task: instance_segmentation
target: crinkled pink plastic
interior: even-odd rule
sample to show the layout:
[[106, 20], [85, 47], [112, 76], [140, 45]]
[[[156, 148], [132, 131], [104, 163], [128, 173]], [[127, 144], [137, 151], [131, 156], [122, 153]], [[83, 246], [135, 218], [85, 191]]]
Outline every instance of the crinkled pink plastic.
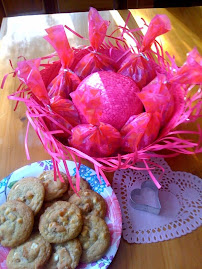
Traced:
[[74, 91], [79, 84], [80, 80], [76, 74], [71, 70], [69, 68], [73, 62], [74, 60], [74, 50], [70, 47], [64, 28], [65, 27], [61, 25], [51, 27], [45, 31], [49, 34], [48, 35], [44, 37], [55, 49], [60, 59], [62, 66], [58, 74], [51, 82], [48, 87], [50, 99], [51, 98], [55, 96], [60, 96], [63, 98], [68, 98], [71, 91]]
[[131, 117], [130, 117], [128, 121], [123, 127], [120, 132], [122, 137], [122, 150], [125, 152], [134, 152], [138, 150], [136, 149], [141, 149], [146, 147], [154, 142], [158, 135], [160, 128], [160, 117], [159, 113], [149, 113], [145, 112]]
[[139, 54], [133, 53], [128, 53], [127, 57], [120, 63], [118, 72], [124, 75], [132, 77], [137, 84], [140, 89], [141, 89], [145, 86], [151, 81], [155, 78], [156, 74], [161, 68], [156, 64], [154, 60], [150, 58], [150, 55], [146, 53], [150, 47], [154, 42], [156, 37], [165, 33], [169, 31], [171, 28], [170, 22], [166, 15], [156, 15], [152, 20], [149, 25], [147, 32], [143, 38], [141, 46], [139, 49]]
[[116, 70], [116, 66], [114, 61], [106, 55], [102, 54], [103, 53], [98, 52], [98, 50], [102, 43], [106, 35], [107, 29], [109, 25], [109, 21], [106, 21], [102, 19], [97, 10], [91, 7], [89, 13], [88, 17], [89, 35], [89, 39], [92, 49], [89, 49], [89, 53], [84, 56], [77, 64], [74, 69], [74, 70], [79, 77], [79, 78], [83, 79], [93, 72], [96, 72], [102, 70], [110, 70], [114, 71]]
[[106, 55], [111, 60], [114, 65], [114, 62], [116, 66], [115, 66], [117, 70], [119, 69], [121, 64], [128, 55], [130, 51], [131, 50], [127, 51], [123, 48], [110, 47], [110, 48], [102, 46], [102, 47], [98, 49], [98, 53], [99, 51], [102, 55]]
[[[70, 135], [71, 134], [71, 130], [73, 127], [67, 120], [61, 117], [58, 117], [58, 115], [54, 113], [54, 110], [52, 114], [50, 114], [51, 118], [47, 118], [47, 117], [44, 118], [44, 122], [45, 122], [47, 126], [50, 131], [55, 131], [55, 134], [54, 134], [56, 138], [61, 139], [59, 138], [63, 138], [66, 140], [61, 140], [64, 142], [62, 143], [68, 144], [64, 141], [67, 141], [67, 139]], [[65, 127], [64, 128], [63, 130], [62, 128], [62, 132], [59, 132], [61, 129], [60, 125], [61, 126]]]
[[144, 87], [140, 93], [136, 93], [144, 105], [146, 112], [151, 113], [153, 113], [158, 112], [161, 116], [161, 127], [165, 126], [165, 124], [169, 121], [172, 116], [175, 109], [175, 105], [173, 96], [171, 93], [167, 84], [166, 76], [162, 74], [157, 74], [157, 77], [146, 86]]
[[40, 59], [35, 59], [37, 60], [22, 61], [18, 62], [17, 73], [18, 78], [31, 89], [32, 93], [38, 98], [38, 100], [45, 104], [49, 104], [49, 100], [48, 93], [46, 89], [38, 69], [40, 65]]
[[91, 156], [101, 157], [105, 157], [110, 156], [117, 152], [118, 148], [120, 147], [121, 137], [119, 132], [112, 126], [108, 124], [100, 123], [100, 125], [99, 126], [95, 126], [90, 124], [81, 124], [77, 126], [72, 129], [72, 135], [70, 139], [69, 140], [69, 144], [74, 147], [87, 154]]
[[50, 107], [52, 110], [54, 112], [60, 115], [61, 116], [73, 126], [80, 124], [80, 120], [78, 112], [71, 100], [65, 99], [61, 99], [56, 97], [56, 98], [51, 99]]
[[74, 73], [69, 69], [65, 69], [61, 68], [58, 75], [52, 80], [48, 87], [49, 95], [50, 98], [52, 98], [55, 96], [59, 96], [63, 98], [68, 98], [70, 93], [75, 90], [78, 86], [80, 82], [80, 80], [76, 74]]
[[92, 47], [96, 50], [101, 46], [106, 35], [107, 30], [110, 22], [108, 21], [103, 20], [96, 9], [91, 7], [89, 11], [88, 18], [89, 36], [89, 40]]
[[165, 15], [156, 15], [151, 21], [149, 25], [148, 29], [143, 39], [140, 51], [142, 52], [148, 50], [152, 44], [155, 40], [155, 38], [171, 30], [171, 26], [169, 18]]
[[56, 61], [50, 64], [45, 64], [42, 66], [46, 68], [44, 68], [40, 71], [42, 79], [43, 79], [44, 84], [46, 88], [50, 85], [52, 81], [58, 74], [61, 67], [61, 63], [60, 61]]
[[[17, 75], [22, 82], [27, 85], [33, 94], [33, 98], [37, 97], [36, 98], [43, 103], [45, 107], [49, 112], [51, 116], [46, 117], [45, 114], [43, 118], [45, 123], [51, 131], [59, 131], [59, 133], [55, 133], [56, 137], [63, 138], [67, 138], [70, 134], [71, 129], [76, 125], [80, 123], [79, 115], [74, 105], [70, 100], [66, 99], [61, 99], [59, 95], [51, 99], [49, 97], [43, 80], [40, 71], [39, 73], [40, 59], [35, 60], [18, 62]], [[60, 129], [62, 125], [64, 128], [61, 133]]]
[[130, 54], [124, 61], [121, 65], [119, 70], [118, 71], [120, 74], [131, 77], [136, 83], [141, 90], [144, 86], [145, 86], [151, 81], [155, 78], [158, 66], [155, 62], [148, 58], [147, 58], [142, 54]]
[[178, 69], [175, 75], [169, 81], [173, 83], [176, 82], [176, 83], [185, 84], [202, 84], [202, 58], [196, 48], [195, 48], [190, 52], [189, 52], [187, 56], [187, 60], [182, 67]]
[[74, 52], [74, 58], [73, 62], [70, 67], [71, 70], [75, 71], [75, 68], [78, 63], [82, 60], [82, 57], [83, 59], [85, 55], [90, 54], [88, 53], [92, 51], [92, 50], [91, 46], [79, 46], [75, 48], [72, 48]]
[[92, 73], [102, 70], [109, 71], [116, 71], [115, 64], [110, 58], [103, 54], [102, 55], [94, 51], [86, 55], [79, 61], [74, 70], [75, 70], [75, 73], [82, 79], [83, 79]]
[[74, 56], [74, 52], [70, 46], [66, 35], [65, 30], [63, 25], [56, 25], [46, 29], [47, 35], [43, 37], [46, 40], [53, 46], [59, 57], [62, 65], [65, 69], [66, 68], [72, 64]]

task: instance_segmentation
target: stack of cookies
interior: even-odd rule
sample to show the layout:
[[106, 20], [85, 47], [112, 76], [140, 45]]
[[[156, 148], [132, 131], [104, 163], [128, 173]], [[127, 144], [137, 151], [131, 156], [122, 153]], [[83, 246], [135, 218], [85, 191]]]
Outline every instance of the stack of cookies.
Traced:
[[[84, 179], [80, 178], [80, 190], [77, 195], [70, 187], [66, 175], [61, 173], [64, 183], [58, 178], [54, 181], [54, 172], [51, 170], [42, 173], [39, 178], [33, 177], [25, 178], [17, 182], [10, 191], [7, 198], [7, 202], [0, 206], [0, 242], [3, 246], [12, 248], [7, 257], [7, 265], [8, 269], [43, 268], [54, 269], [72, 269], [76, 268], [79, 262], [88, 263], [99, 260], [107, 250], [110, 244], [110, 235], [109, 230], [104, 218], [106, 214], [106, 203], [102, 196], [91, 190], [89, 185]], [[72, 183], [76, 187], [76, 178], [72, 176]]]

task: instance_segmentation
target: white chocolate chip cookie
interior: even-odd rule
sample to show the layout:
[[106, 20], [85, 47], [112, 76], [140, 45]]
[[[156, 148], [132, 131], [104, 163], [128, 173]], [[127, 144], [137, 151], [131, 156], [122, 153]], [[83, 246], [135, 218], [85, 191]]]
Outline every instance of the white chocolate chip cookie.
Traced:
[[79, 240], [78, 239], [74, 239], [62, 244], [53, 244], [53, 250], [52, 255], [45, 268], [48, 269], [56, 269], [54, 268], [61, 269], [66, 269], [64, 268], [71, 269], [75, 269], [79, 263], [82, 252], [82, 248]]
[[51, 254], [51, 247], [50, 243], [46, 242], [44, 238], [38, 234], [33, 234], [28, 241], [21, 245], [16, 248], [12, 249], [9, 253], [6, 260], [8, 269], [36, 269], [43, 268], [43, 266], [47, 261], [49, 258]]
[[33, 228], [34, 218], [34, 216], [32, 210], [25, 204], [21, 202], [14, 200], [16, 201], [9, 201], [5, 203], [0, 206], [0, 242], [2, 246], [9, 247], [15, 247], [21, 244], [27, 240], [31, 233]]
[[107, 208], [106, 203], [102, 196], [95, 192], [91, 190], [82, 190], [78, 192], [78, 196], [77, 194], [74, 194], [70, 197], [69, 202], [72, 203], [76, 204], [82, 211], [83, 215], [88, 216], [93, 216], [91, 215], [102, 217], [100, 218], [104, 218], [106, 214], [106, 210]]
[[81, 258], [81, 262], [86, 263], [88, 263], [99, 260], [105, 253], [110, 245], [110, 233], [107, 225], [103, 219], [96, 216], [85, 217], [83, 228], [81, 233], [78, 237], [81, 243], [83, 251], [82, 254]]
[[8, 195], [7, 200], [9, 201], [13, 200], [17, 200], [24, 203], [31, 208], [35, 216], [37, 214], [42, 206], [44, 199], [45, 194], [45, 190], [43, 185], [39, 179], [34, 177], [29, 177], [21, 180], [14, 184]]
[[54, 177], [54, 171], [52, 170], [48, 170], [50, 171], [44, 171], [39, 177], [45, 189], [45, 196], [44, 200], [46, 201], [50, 201], [60, 197], [66, 192], [69, 186], [69, 184], [67, 178], [67, 177], [64, 173], [60, 172], [64, 182], [61, 182], [61, 181], [58, 175], [55, 182]]
[[62, 243], [75, 238], [78, 236], [82, 229], [83, 221], [81, 210], [75, 205], [65, 201], [58, 201], [53, 204], [45, 210], [45, 212], [41, 215], [39, 223], [39, 230], [41, 234], [48, 242], [53, 243]]

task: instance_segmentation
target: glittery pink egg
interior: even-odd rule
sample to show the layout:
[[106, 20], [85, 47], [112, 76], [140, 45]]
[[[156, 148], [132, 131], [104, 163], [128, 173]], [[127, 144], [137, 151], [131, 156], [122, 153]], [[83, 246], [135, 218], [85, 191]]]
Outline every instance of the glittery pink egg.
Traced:
[[102, 122], [110, 124], [114, 127], [119, 130], [126, 122], [130, 116], [141, 113], [143, 110], [143, 105], [139, 98], [135, 95], [140, 91], [135, 82], [130, 78], [120, 74], [110, 71], [100, 71], [92, 74], [85, 78], [79, 85], [76, 90], [70, 94], [73, 102], [79, 112], [81, 119], [82, 123], [86, 123], [97, 124], [100, 122]]

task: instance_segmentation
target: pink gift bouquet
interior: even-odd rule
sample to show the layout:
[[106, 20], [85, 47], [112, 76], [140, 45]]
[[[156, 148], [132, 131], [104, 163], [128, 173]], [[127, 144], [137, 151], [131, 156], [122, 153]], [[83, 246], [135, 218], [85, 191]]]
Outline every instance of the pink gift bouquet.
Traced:
[[[12, 75], [17, 76], [21, 83], [18, 89], [8, 98], [24, 102], [27, 108], [28, 127], [32, 125], [46, 150], [52, 158], [55, 173], [59, 174], [58, 163], [62, 160], [69, 175], [65, 160], [72, 158], [77, 164], [77, 178], [79, 184], [79, 168], [80, 158], [84, 158], [93, 163], [99, 179], [101, 175], [108, 185], [104, 172], [112, 172], [118, 169], [140, 169], [135, 165], [137, 161], [142, 161], [156, 185], [160, 187], [158, 182], [152, 174], [152, 169], [156, 165], [150, 161], [150, 157], [171, 157], [181, 153], [186, 154], [191, 154], [202, 151], [199, 145], [201, 137], [201, 130], [195, 131], [186, 131], [177, 126], [188, 120], [195, 121], [200, 115], [202, 94], [200, 88], [202, 81], [202, 58], [195, 47], [188, 55], [186, 61], [180, 68], [176, 65], [175, 61], [162, 47], [155, 39], [171, 29], [170, 21], [166, 15], [156, 15], [149, 24], [145, 35], [141, 35], [141, 29], [129, 29], [125, 27], [118, 26], [111, 34], [107, 34], [109, 22], [104, 20], [94, 8], [90, 8], [88, 16], [89, 46], [71, 47], [65, 32], [65, 27], [80, 38], [83, 38], [67, 26], [57, 25], [45, 30], [47, 34], [44, 38], [54, 47], [55, 53], [41, 58], [19, 61], [17, 66]], [[179, 137], [184, 133], [197, 134], [199, 138], [199, 143]], [[128, 35], [136, 43], [135, 47], [130, 46], [124, 38]], [[191, 93], [196, 84], [199, 90]], [[166, 155], [162, 155], [162, 150], [169, 150]], [[26, 140], [25, 142], [26, 151], [29, 158]], [[52, 60], [57, 55], [59, 60]], [[155, 49], [150, 48], [153, 44]], [[165, 58], [166, 54], [169, 62]], [[48, 60], [45, 64], [44, 59]]]

